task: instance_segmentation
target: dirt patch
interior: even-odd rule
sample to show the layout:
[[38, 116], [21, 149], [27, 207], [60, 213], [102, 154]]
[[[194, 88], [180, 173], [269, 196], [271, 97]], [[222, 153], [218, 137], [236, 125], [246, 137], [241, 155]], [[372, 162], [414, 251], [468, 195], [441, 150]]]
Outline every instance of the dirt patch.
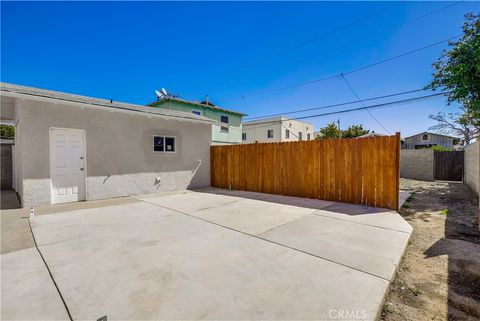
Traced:
[[480, 232], [478, 228], [478, 198], [465, 184], [455, 183], [425, 182], [401, 179], [400, 188], [412, 193], [411, 197], [400, 210], [400, 214], [411, 224], [414, 230], [403, 258], [385, 301], [382, 319], [387, 321], [426, 320], [480, 320]]

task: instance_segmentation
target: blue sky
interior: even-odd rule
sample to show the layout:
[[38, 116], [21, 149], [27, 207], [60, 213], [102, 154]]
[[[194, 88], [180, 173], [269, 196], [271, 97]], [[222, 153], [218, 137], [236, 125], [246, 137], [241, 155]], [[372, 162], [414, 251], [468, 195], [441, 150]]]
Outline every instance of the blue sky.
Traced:
[[[339, 78], [262, 95], [250, 96], [255, 93], [345, 72], [460, 34], [465, 12], [480, 12], [480, 2], [464, 2], [410, 23], [412, 19], [449, 5], [454, 2], [403, 2], [394, 6], [395, 2], [173, 2], [1, 2], [1, 81], [133, 103], [145, 104], [155, 100], [154, 90], [163, 87], [185, 99], [202, 99], [208, 94], [211, 101], [222, 107], [242, 111], [253, 117], [354, 100], [354, 96], [343, 80]], [[352, 87], [361, 99], [423, 87], [431, 79], [431, 64], [447, 45], [442, 44], [402, 58], [346, 76]], [[440, 98], [371, 111], [389, 132], [399, 131], [405, 136], [428, 129], [433, 123], [427, 115], [441, 111], [455, 111], [455, 106], [446, 107], [444, 98]], [[377, 132], [386, 132], [365, 110], [352, 113], [309, 119], [317, 128], [339, 119], [342, 127], [359, 123]], [[297, 49], [272, 58], [274, 54], [346, 25], [382, 9], [382, 13]], [[352, 105], [320, 111], [325, 112], [360, 106]], [[314, 114], [310, 112], [294, 116]]]

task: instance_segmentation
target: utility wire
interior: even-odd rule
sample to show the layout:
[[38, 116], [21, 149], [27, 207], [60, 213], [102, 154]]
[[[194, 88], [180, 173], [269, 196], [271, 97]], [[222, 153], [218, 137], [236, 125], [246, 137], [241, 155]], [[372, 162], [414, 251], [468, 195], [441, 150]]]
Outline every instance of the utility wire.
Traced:
[[[462, 35], [458, 35], [453, 37], [424, 46], [386, 59], [367, 65], [345, 72], [342, 74], [347, 75], [361, 71], [381, 64], [397, 59], [435, 46], [452, 40], [461, 36]], [[280, 91], [292, 88], [309, 85], [311, 84], [329, 80], [332, 79], [336, 79], [341, 76], [341, 73], [334, 75], [316, 79], [304, 82], [301, 82], [286, 86], [268, 90], [256, 92], [241, 96], [246, 97], [257, 96]]]
[[407, 91], [394, 93], [381, 96], [367, 98], [359, 101], [358, 100], [340, 103], [322, 106], [297, 110], [281, 113], [265, 115], [261, 116], [253, 117], [248, 117], [244, 119], [247, 121], [258, 119], [262, 119], [272, 117], [285, 115], [298, 113], [310, 111], [330, 108], [359, 103], [360, 101], [364, 102], [368, 101], [381, 99], [386, 98], [413, 93], [423, 91], [426, 89], [421, 88], [419, 89], [411, 90]]
[[405, 1], [403, 0], [398, 2], [397, 2], [392, 5], [367, 15], [347, 24], [332, 30], [316, 36], [310, 39], [298, 44], [288, 48], [283, 49], [275, 53], [256, 60], [238, 67], [229, 71], [220, 74], [219, 76], [223, 76], [227, 74], [236, 72], [244, 69], [250, 67], [257, 65], [269, 60], [285, 54], [298, 49], [306, 46], [312, 43], [329, 36], [367, 20], [391, 9], [399, 5]]
[[443, 92], [441, 93], [437, 93], [418, 97], [405, 99], [401, 100], [373, 105], [343, 110], [338, 111], [319, 114], [305, 116], [292, 118], [296, 120], [313, 118], [322, 116], [326, 116], [351, 112], [367, 109], [388, 107], [394, 105], [413, 102], [419, 100], [429, 99], [430, 98], [449, 94], [451, 92]]
[[[353, 94], [357, 99], [360, 103], [361, 105], [365, 107], [364, 103], [355, 91], [346, 78], [342, 72], [341, 76], [342, 78], [350, 89]], [[372, 113], [367, 107], [366, 110], [369, 114], [385, 131], [390, 134], [390, 131], [387, 129], [385, 127]]]
[[[392, 107], [396, 105], [411, 103], [417, 101], [429, 99], [449, 94], [451, 92], [440, 92], [442, 93], [437, 93], [416, 97], [405, 99], [392, 101], [373, 105], [364, 106], [356, 108], [346, 109], [338, 111], [302, 116], [293, 118], [289, 118], [289, 120], [300, 120], [320, 117], [353, 112], [369, 109], [383, 108]], [[282, 120], [266, 120], [263, 122], [260, 120], [255, 123], [256, 125], [256, 129], [274, 124]], [[257, 126], [261, 124], [263, 126]]]
[[400, 24], [389, 27], [380, 31], [352, 41], [346, 44], [322, 52], [318, 54], [313, 57], [303, 59], [298, 62], [303, 64], [303, 62], [318, 58], [320, 56], [328, 54], [336, 51], [350, 46], [354, 44], [377, 36], [405, 25], [416, 22], [420, 20], [450, 8], [465, 2], [466, 1], [459, 1], [454, 3], [437, 9], [426, 13], [415, 18], [406, 21]]

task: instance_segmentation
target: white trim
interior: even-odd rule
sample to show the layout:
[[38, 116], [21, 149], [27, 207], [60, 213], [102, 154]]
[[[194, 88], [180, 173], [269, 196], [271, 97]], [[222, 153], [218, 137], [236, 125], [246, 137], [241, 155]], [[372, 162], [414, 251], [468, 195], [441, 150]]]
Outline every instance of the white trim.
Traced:
[[[177, 150], [177, 145], [176, 136], [169, 135], [155, 134], [152, 136], [153, 140], [153, 144], [154, 142], [155, 137], [163, 137], [164, 141], [164, 151], [155, 151], [154, 148], [154, 143], [153, 146], [153, 153], [157, 153], [161, 154], [164, 153], [175, 154]], [[166, 145], [165, 138], [173, 138], [174, 140], [174, 151], [166, 151]]]
[[52, 164], [53, 166], [52, 155], [53, 150], [52, 147], [52, 130], [62, 130], [81, 131], [82, 133], [84, 153], [84, 165], [83, 169], [84, 175], [84, 190], [83, 199], [79, 200], [80, 201], [87, 200], [87, 176], [88, 178], [87, 169], [87, 150], [86, 131], [85, 129], [73, 128], [49, 127], [49, 153], [50, 171], [49, 175], [50, 187], [50, 200], [51, 204], [58, 204], [53, 202], [53, 180], [52, 182], [53, 169]]

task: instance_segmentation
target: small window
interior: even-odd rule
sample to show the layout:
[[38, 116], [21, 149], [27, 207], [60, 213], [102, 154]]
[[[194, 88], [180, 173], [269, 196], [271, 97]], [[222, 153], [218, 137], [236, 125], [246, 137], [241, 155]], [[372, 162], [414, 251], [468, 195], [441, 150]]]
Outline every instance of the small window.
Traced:
[[201, 116], [201, 111], [193, 110], [192, 113], [197, 115]]
[[271, 129], [267, 131], [267, 138], [273, 138], [274, 137], [273, 133], [273, 129]]
[[242, 133], [242, 139], [243, 141], [247, 140], [247, 133]]
[[429, 138], [428, 139], [428, 134], [423, 134], [422, 139], [424, 140], [428, 140]]
[[154, 136], [153, 139], [153, 144], [154, 144], [153, 148], [154, 152], [167, 152], [174, 153], [175, 151], [175, 137], [167, 136]]
[[227, 124], [229, 123], [229, 117], [227, 116], [221, 115], [221, 122]]
[[302, 132], [299, 132], [298, 135], [298, 140], [301, 141], [302, 141]]
[[220, 126], [220, 132], [228, 133], [229, 131], [229, 127], [227, 126]]
[[285, 138], [289, 139], [288, 138], [290, 137], [290, 133], [289, 129], [286, 129], [285, 132]]
[[307, 133], [307, 140], [311, 140], [311, 134], [309, 133]]

